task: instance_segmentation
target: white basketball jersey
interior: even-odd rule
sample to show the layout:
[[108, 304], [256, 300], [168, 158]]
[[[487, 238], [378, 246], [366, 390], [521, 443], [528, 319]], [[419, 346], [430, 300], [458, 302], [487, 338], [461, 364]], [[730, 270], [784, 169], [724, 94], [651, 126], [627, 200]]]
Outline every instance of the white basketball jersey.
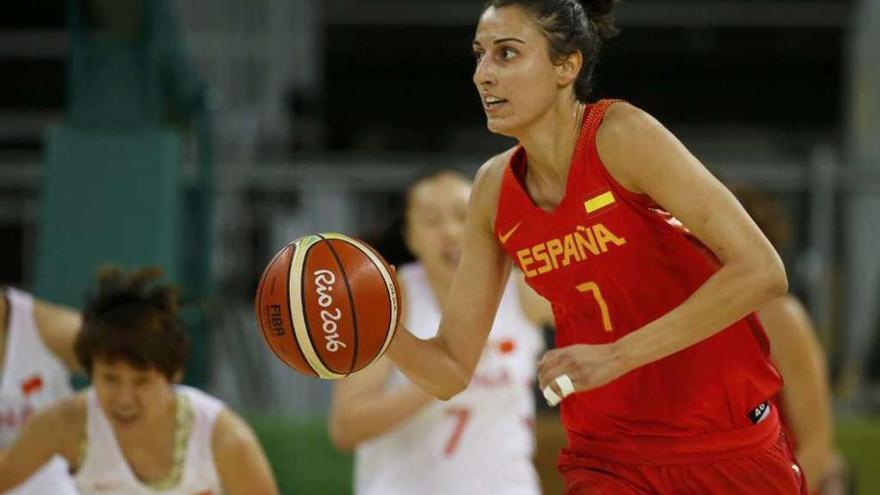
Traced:
[[[355, 452], [355, 491], [357, 495], [457, 494], [532, 495], [540, 493], [539, 483], [533, 464], [535, 407], [532, 390], [536, 372], [536, 361], [544, 345], [540, 331], [528, 321], [520, 308], [515, 285], [512, 281], [506, 289], [485, 349], [468, 389], [446, 402], [434, 401], [394, 431], [363, 444]], [[416, 336], [423, 339], [433, 337], [440, 323], [441, 313], [421, 264], [408, 264], [396, 271], [405, 292], [406, 328]], [[408, 379], [396, 368], [386, 386], [392, 388], [404, 384]]]
[[184, 395], [189, 400], [193, 417], [192, 428], [187, 444], [182, 474], [178, 486], [165, 490], [154, 490], [139, 480], [125, 459], [115, 437], [110, 423], [99, 404], [94, 389], [89, 390], [87, 394], [87, 444], [85, 458], [74, 477], [76, 484], [82, 495], [217, 495], [223, 494], [220, 479], [215, 466], [211, 446], [212, 435], [217, 416], [225, 408], [222, 402], [196, 389], [185, 386], [177, 386], [176, 393]]
[[[6, 346], [4, 364], [0, 376], [0, 449], [9, 447], [30, 415], [57, 400], [72, 394], [68, 373], [65, 367], [46, 346], [40, 337], [33, 309], [33, 300], [30, 295], [9, 287], [4, 294], [9, 303], [7, 325]], [[64, 495], [76, 493], [72, 480], [68, 473], [68, 465], [62, 457], [56, 456], [21, 485], [10, 491], [3, 493], [7, 495], [39, 495], [52, 494]], [[1, 290], [0, 297], [4, 297]]]

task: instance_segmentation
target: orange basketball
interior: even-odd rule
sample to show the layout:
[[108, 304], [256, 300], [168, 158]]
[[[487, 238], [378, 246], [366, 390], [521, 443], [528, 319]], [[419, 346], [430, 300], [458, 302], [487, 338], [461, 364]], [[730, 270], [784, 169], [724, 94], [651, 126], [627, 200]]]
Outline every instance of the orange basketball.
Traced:
[[383, 354], [392, 340], [399, 319], [400, 293], [396, 276], [384, 259], [368, 245], [360, 241], [340, 234], [323, 233], [304, 236], [289, 244], [276, 254], [265, 269], [258, 286], [255, 299], [256, 317], [264, 339], [278, 358], [292, 369], [307, 375], [328, 379], [340, 378], [364, 368]]

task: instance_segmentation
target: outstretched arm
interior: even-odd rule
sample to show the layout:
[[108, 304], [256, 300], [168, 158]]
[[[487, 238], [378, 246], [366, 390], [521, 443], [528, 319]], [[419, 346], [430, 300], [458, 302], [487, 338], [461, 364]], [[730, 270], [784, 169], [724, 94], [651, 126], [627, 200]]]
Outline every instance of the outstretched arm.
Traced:
[[500, 183], [500, 173], [506, 156], [500, 155], [486, 163], [477, 175], [469, 202], [461, 259], [447, 296], [439, 330], [434, 338], [426, 340], [417, 339], [401, 326], [387, 354], [409, 379], [431, 394], [442, 399], [448, 399], [466, 388], [475, 369], [493, 323], [510, 270], [510, 262], [501, 249], [494, 234], [493, 221]]

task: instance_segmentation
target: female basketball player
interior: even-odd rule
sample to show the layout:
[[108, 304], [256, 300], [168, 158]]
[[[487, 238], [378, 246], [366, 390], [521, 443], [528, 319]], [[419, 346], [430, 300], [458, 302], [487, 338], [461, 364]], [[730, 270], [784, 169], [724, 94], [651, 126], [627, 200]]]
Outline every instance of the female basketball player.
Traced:
[[805, 488], [801, 474], [781, 434], [777, 412], [769, 403], [780, 387], [780, 379], [769, 360], [767, 339], [752, 312], [764, 303], [787, 292], [787, 281], [780, 257], [735, 199], [670, 132], [646, 113], [623, 102], [586, 104], [602, 37], [613, 32], [610, 0], [494, 0], [487, 2], [472, 42], [477, 64], [473, 75], [491, 131], [518, 139], [519, 146], [489, 160], [478, 172], [468, 211], [461, 261], [451, 284], [437, 336], [424, 341], [401, 329], [389, 350], [390, 357], [411, 380], [437, 397], [448, 398], [465, 389], [477, 365], [513, 260], [525, 274], [530, 285], [553, 304], [559, 349], [548, 351], [539, 363], [539, 384], [551, 404], [563, 399], [561, 415], [570, 442], [558, 461], [569, 493], [794, 494]]
[[[780, 408], [781, 417], [795, 445], [796, 455], [813, 495], [844, 495], [847, 490], [847, 469], [843, 456], [833, 448], [833, 431], [829, 383], [825, 355], [816, 335], [812, 320], [800, 300], [787, 294], [763, 305], [757, 313], [771, 342], [771, 356], [784, 381], [784, 385], [776, 401]], [[788, 223], [779, 205], [758, 192], [742, 186], [730, 188], [778, 252], [784, 248], [788, 237]]]
[[[534, 401], [530, 389], [536, 375], [536, 359], [544, 344], [538, 326], [553, 322], [548, 303], [527, 288], [518, 299], [516, 284], [507, 284], [501, 308], [469, 387], [450, 401], [442, 403], [407, 381], [387, 358], [337, 383], [330, 418], [330, 433], [336, 446], [343, 449], [355, 448], [355, 494], [362, 495], [448, 494], [487, 493], [502, 495], [541, 493], [532, 460], [534, 442]], [[442, 171], [419, 180], [409, 189], [406, 203], [404, 239], [417, 262], [402, 266], [397, 272], [404, 298], [406, 328], [424, 339], [434, 334], [460, 254], [470, 183], [457, 172]]]
[[176, 294], [171, 287], [152, 284], [158, 272], [147, 270], [128, 275], [117, 269], [107, 269], [99, 273], [98, 290], [86, 307], [83, 326], [75, 345], [77, 357], [91, 378], [93, 386], [85, 392], [52, 405], [31, 417], [10, 449], [0, 459], [0, 492], [21, 482], [54, 455], [61, 455], [69, 464], [79, 491], [83, 495], [107, 493], [122, 494], [271, 494], [278, 493], [269, 466], [254, 435], [247, 424], [216, 399], [192, 388], [172, 385], [182, 376], [188, 347], [183, 324], [178, 315]]
[[[12, 288], [0, 289], [0, 452], [9, 447], [29, 417], [35, 412], [62, 398], [72, 395], [69, 370], [80, 370], [72, 345], [81, 326], [81, 317], [76, 311], [34, 299], [31, 295]], [[63, 458], [56, 455], [10, 495], [40, 495], [48, 493], [60, 495], [74, 495], [76, 491]]]

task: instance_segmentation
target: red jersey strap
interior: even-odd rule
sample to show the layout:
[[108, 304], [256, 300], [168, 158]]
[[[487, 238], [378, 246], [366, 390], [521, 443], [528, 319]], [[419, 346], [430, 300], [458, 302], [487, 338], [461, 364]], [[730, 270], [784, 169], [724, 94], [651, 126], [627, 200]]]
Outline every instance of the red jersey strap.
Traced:
[[580, 138], [585, 140], [589, 144], [595, 143], [596, 134], [604, 118], [604, 116], [609, 107], [615, 103], [625, 101], [618, 99], [603, 99], [589, 106], [587, 114], [584, 118], [584, 132], [581, 133]]
[[642, 207], [657, 208], [656, 204], [650, 196], [633, 192], [627, 189], [617, 182], [608, 170], [599, 155], [596, 140], [597, 133], [603, 121], [607, 111], [613, 104], [626, 101], [619, 99], [603, 99], [592, 105], [584, 119], [583, 131], [579, 137], [584, 141], [586, 153], [586, 175], [599, 175], [620, 196]]

